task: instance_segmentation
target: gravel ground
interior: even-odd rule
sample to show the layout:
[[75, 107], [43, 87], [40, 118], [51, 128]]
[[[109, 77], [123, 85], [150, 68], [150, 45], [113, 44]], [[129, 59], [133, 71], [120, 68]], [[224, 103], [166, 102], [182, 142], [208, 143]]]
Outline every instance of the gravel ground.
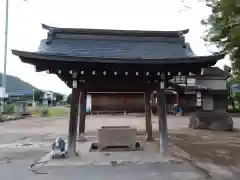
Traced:
[[[2, 180], [29, 179], [53, 179], [57, 178], [62, 179], [74, 179], [78, 178], [85, 179], [118, 179], [122, 178], [129, 179], [175, 179], [197, 179], [212, 178], [204, 168], [194, 166], [194, 162], [199, 161], [205, 163], [209, 163], [216, 164], [220, 166], [228, 168], [235, 175], [230, 179], [239, 179], [239, 169], [240, 157], [238, 151], [240, 144], [240, 132], [212, 132], [196, 130], [190, 130], [186, 128], [188, 123], [188, 118], [184, 117], [176, 117], [170, 116], [168, 119], [169, 132], [171, 142], [179, 147], [189, 154], [190, 158], [184, 164], [133, 164], [117, 167], [106, 166], [106, 167], [97, 166], [79, 167], [70, 167], [66, 168], [60, 167], [56, 168], [44, 169], [49, 174], [44, 174], [38, 175], [34, 174], [28, 170], [28, 166], [32, 163], [38, 160], [50, 151], [51, 144], [57, 136], [61, 136], [66, 137], [68, 130], [68, 122], [66, 118], [27, 118], [22, 120], [0, 123], [0, 175]], [[86, 128], [89, 135], [94, 135], [97, 128], [103, 125], [129, 125], [138, 128], [138, 130], [143, 132], [145, 126], [144, 117], [140, 116], [87, 116]], [[153, 117], [153, 130], [156, 131], [158, 126], [156, 117]], [[240, 130], [240, 119], [235, 118], [235, 128]], [[155, 137], [159, 134], [155, 132]]]

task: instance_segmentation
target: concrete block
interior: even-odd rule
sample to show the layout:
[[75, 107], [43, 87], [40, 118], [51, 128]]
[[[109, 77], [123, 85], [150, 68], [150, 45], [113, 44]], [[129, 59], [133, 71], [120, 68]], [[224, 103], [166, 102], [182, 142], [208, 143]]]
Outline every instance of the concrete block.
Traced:
[[105, 126], [98, 130], [98, 141], [99, 149], [103, 149], [108, 147], [119, 146], [126, 146], [134, 149], [136, 144], [136, 138], [137, 130], [136, 128], [132, 128], [128, 126]]

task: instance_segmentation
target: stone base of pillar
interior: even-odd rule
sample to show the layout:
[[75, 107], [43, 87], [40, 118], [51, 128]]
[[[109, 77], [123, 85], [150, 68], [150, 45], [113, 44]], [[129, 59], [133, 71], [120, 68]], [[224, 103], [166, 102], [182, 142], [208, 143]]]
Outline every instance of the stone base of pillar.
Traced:
[[149, 141], [154, 141], [154, 138], [147, 136], [145, 137], [145, 141], [151, 142]]
[[67, 156], [65, 157], [73, 157], [78, 156], [80, 155], [71, 148], [68, 148], [67, 152]]
[[80, 142], [85, 142], [87, 140], [84, 134], [83, 133], [79, 135], [78, 136], [77, 141]]
[[167, 140], [168, 137], [163, 137], [165, 136], [160, 134], [160, 152], [163, 156], [164, 155], [168, 154], [168, 140], [167, 142], [168, 138]]

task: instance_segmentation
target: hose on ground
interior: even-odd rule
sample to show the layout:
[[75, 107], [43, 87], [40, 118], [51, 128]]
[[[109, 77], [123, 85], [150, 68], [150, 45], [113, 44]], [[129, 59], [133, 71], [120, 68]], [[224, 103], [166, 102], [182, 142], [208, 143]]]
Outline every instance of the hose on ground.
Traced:
[[[32, 164], [29, 166], [29, 170], [35, 173], [36, 174], [48, 174], [46, 173], [39, 172], [37, 171], [47, 163], [50, 161], [39, 161], [41, 162], [36, 162]], [[33, 168], [37, 165], [41, 164], [41, 166], [36, 169]]]

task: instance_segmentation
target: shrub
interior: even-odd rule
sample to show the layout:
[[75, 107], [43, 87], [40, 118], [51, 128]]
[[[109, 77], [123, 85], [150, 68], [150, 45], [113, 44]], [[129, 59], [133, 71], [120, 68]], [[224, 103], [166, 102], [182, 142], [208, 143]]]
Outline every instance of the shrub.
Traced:
[[7, 114], [13, 114], [14, 112], [14, 105], [12, 104], [4, 104], [4, 112]]
[[40, 116], [43, 117], [49, 116], [49, 112], [48, 108], [42, 108], [40, 111]]

